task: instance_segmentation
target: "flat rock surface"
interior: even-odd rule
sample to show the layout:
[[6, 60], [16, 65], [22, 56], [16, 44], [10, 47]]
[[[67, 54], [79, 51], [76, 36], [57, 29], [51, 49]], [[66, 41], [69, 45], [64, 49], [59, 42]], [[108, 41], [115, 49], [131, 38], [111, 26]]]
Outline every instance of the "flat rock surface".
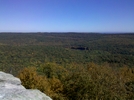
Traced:
[[13, 76], [13, 75], [5, 73], [0, 71], [0, 100], [52, 100], [52, 99], [43, 93], [38, 90], [34, 89], [24, 89], [26, 88], [22, 86], [21, 83], [20, 79]]

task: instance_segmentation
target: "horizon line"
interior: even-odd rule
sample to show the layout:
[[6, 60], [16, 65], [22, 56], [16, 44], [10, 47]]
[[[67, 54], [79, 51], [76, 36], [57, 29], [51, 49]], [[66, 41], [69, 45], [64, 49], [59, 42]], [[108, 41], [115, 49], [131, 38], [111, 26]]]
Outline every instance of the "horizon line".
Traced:
[[72, 32], [74, 31], [70, 32], [72, 31], [64, 32], [60, 32], [62, 31], [56, 32], [58, 31], [53, 32], [55, 31], [50, 32], [44, 31], [36, 31], [38, 32], [32, 31], [25, 32], [19, 31], [10, 31], [12, 32], [5, 31], [1, 31], [0, 33], [130, 33], [134, 33], [134, 32], [76, 32], [78, 31], [74, 32], [76, 31]]

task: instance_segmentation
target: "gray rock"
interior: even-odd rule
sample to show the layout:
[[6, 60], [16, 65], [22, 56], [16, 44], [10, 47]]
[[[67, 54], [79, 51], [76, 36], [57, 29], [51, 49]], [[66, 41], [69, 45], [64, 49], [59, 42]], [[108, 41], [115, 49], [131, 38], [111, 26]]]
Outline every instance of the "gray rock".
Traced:
[[21, 83], [20, 79], [13, 76], [13, 75], [5, 73], [0, 71], [0, 100], [52, 100], [51, 98], [47, 96], [43, 93], [38, 90], [34, 89], [35, 90], [31, 89], [24, 89], [26, 88], [22, 86]]
[[17, 78], [10, 74], [5, 73], [0, 71], [0, 82], [4, 82], [9, 83], [16, 85], [20, 85], [21, 83], [20, 79]]

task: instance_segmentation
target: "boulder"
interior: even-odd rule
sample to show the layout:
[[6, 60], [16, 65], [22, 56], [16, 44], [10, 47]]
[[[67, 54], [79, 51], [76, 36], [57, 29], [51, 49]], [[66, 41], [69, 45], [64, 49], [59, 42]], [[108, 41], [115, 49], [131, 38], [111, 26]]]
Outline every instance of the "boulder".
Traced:
[[52, 99], [40, 91], [36, 89], [25, 89], [25, 87], [21, 85], [21, 82], [19, 78], [17, 78], [10, 74], [5, 73], [0, 71], [0, 100], [52, 100]]

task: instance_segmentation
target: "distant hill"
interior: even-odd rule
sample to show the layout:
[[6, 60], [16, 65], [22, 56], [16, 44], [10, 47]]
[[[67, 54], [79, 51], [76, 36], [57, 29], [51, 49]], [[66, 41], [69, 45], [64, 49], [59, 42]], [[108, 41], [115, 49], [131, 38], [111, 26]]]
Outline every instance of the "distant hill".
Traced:
[[130, 67], [134, 66], [134, 34], [126, 33], [128, 34], [109, 34], [89, 33], [73, 33], [69, 32], [70, 33], [19, 33], [1, 33], [0, 36], [0, 68], [1, 70], [5, 70], [7, 72], [12, 72], [17, 73], [17, 71], [24, 67], [33, 65], [37, 63], [51, 62], [55, 62], [62, 65], [73, 63], [85, 64], [91, 62], [93, 62], [98, 64], [109, 63], [112, 67], [112, 65], [120, 67], [126, 65]]

